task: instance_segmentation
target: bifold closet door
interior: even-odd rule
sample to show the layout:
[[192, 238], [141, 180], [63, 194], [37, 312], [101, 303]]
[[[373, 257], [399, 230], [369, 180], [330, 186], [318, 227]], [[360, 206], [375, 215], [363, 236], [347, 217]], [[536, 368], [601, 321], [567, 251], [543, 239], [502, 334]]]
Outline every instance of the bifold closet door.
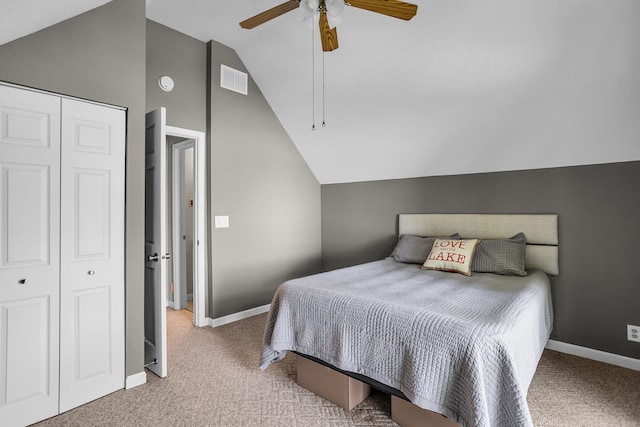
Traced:
[[0, 86], [0, 423], [4, 426], [23, 426], [58, 414], [59, 316], [60, 133], [60, 97], [3, 86]]
[[125, 111], [68, 99], [62, 99], [61, 203], [60, 346], [60, 413], [124, 387], [125, 376], [124, 367], [124, 191]]

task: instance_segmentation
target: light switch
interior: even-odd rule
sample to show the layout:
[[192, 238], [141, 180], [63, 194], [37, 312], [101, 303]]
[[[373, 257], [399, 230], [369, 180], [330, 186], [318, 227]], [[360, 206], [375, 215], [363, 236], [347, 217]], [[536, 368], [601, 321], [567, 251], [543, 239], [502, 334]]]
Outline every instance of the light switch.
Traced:
[[215, 216], [214, 218], [214, 222], [215, 228], [229, 228], [229, 216]]

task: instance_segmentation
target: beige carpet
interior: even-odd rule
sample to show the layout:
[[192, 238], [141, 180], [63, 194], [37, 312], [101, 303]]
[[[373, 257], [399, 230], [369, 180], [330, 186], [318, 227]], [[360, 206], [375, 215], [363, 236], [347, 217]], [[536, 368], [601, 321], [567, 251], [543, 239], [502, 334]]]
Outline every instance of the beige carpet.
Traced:
[[[348, 413], [342, 409], [298, 386], [295, 381], [295, 355], [290, 355], [261, 372], [257, 369], [263, 328], [266, 318], [264, 314], [217, 328], [197, 328], [192, 325], [192, 312], [168, 310], [168, 377], [161, 380], [148, 371], [146, 384], [129, 390], [122, 390], [40, 423], [36, 426], [298, 426], [302, 427], [353, 426], [397, 426], [390, 418], [389, 397], [377, 392]], [[536, 426], [640, 426], [640, 373], [551, 351], [545, 351], [529, 391], [529, 406]]]

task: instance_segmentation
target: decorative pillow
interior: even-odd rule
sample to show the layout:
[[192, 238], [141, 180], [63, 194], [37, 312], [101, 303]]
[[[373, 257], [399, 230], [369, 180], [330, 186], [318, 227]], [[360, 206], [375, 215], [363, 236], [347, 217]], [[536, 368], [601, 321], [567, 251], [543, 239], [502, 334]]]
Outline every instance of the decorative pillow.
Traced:
[[[421, 237], [413, 235], [402, 235], [391, 255], [396, 262], [419, 264], [423, 264], [432, 248], [433, 244], [437, 237]], [[449, 237], [442, 237], [440, 238], [457, 239], [461, 237], [456, 233]]]
[[432, 249], [424, 263], [422, 269], [428, 269], [457, 272], [470, 276], [472, 263], [475, 252], [480, 240], [476, 239], [461, 240], [445, 239], [436, 239]]
[[504, 275], [509, 275], [526, 276], [525, 263], [525, 256], [526, 238], [523, 233], [519, 233], [508, 239], [500, 239], [482, 240], [477, 249], [472, 265], [472, 271], [477, 272], [486, 272]]

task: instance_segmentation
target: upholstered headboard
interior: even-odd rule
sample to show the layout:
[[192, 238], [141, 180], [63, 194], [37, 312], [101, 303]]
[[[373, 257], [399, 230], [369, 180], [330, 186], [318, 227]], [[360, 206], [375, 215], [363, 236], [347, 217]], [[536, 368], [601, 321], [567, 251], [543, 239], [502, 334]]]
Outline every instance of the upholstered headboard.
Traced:
[[399, 235], [408, 234], [420, 236], [447, 236], [457, 232], [464, 238], [496, 239], [503, 238], [509, 238], [521, 231], [525, 234], [527, 241], [525, 256], [526, 267], [540, 269], [551, 275], [559, 275], [558, 250], [558, 216], [554, 214], [399, 214]]

